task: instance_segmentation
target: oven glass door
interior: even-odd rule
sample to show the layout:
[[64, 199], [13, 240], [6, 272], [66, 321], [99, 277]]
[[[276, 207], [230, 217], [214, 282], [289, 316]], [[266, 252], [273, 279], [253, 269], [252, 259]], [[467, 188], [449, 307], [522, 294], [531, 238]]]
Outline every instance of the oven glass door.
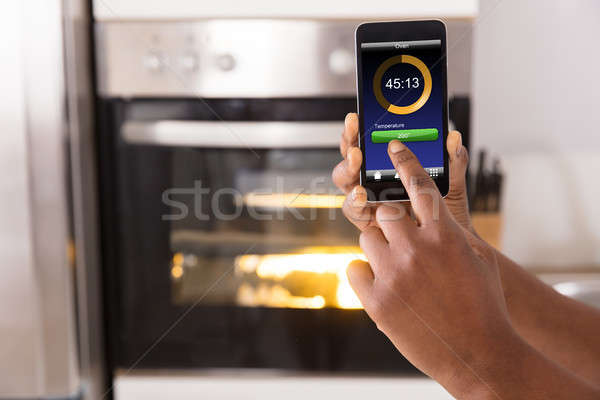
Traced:
[[361, 308], [348, 283], [344, 268], [353, 259], [363, 257], [356, 245], [356, 233], [339, 211], [344, 197], [334, 189], [330, 179], [332, 164], [339, 160], [339, 153], [331, 149], [249, 151], [245, 149], [227, 150], [172, 150], [172, 189], [163, 197], [171, 207], [171, 214], [162, 216], [170, 225], [169, 243], [173, 256], [171, 261], [172, 301], [180, 305], [191, 304], [202, 296], [204, 303], [250, 307], [317, 309], [331, 307], [348, 309]]
[[[148, 101], [103, 101], [100, 156], [105, 281], [112, 366], [146, 368], [280, 368], [300, 370], [358, 371], [406, 370], [412, 368], [366, 316], [346, 279], [345, 268], [352, 259], [364, 258], [357, 244], [358, 232], [343, 216], [340, 208], [345, 197], [331, 183], [331, 171], [341, 158], [337, 145], [345, 113], [354, 108], [354, 99], [331, 99], [327, 101], [288, 100], [266, 101], [214, 101], [207, 105], [190, 100]], [[217, 120], [208, 108], [212, 109], [227, 121]]]

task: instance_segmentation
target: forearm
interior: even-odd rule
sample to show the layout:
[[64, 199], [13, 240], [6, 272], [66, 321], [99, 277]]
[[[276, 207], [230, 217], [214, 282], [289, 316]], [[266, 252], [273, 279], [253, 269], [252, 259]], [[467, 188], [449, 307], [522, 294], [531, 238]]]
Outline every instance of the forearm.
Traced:
[[558, 363], [579, 376], [594, 382], [600, 382], [600, 312], [594, 309], [560, 294], [523, 269], [504, 255], [498, 253], [499, 268], [506, 302], [512, 323], [517, 331], [529, 344], [552, 360]]
[[600, 395], [600, 390], [591, 384], [550, 360], [515, 334], [511, 337], [507, 337], [504, 345], [495, 349], [478, 365], [474, 365], [473, 373], [477, 374], [479, 383], [477, 386], [469, 385], [467, 391], [460, 390], [460, 382], [455, 382], [455, 390], [450, 389], [457, 398], [464, 399], [535, 399], [597, 399]]

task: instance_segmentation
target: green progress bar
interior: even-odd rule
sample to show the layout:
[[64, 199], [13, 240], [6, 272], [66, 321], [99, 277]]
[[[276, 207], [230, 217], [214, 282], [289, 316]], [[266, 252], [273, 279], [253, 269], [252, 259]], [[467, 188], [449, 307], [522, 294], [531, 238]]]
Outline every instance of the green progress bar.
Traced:
[[399, 140], [403, 142], [430, 141], [434, 141], [438, 139], [438, 129], [434, 128], [430, 128], [426, 129], [419, 129], [397, 130], [373, 131], [371, 135], [371, 139], [373, 143], [387, 143], [393, 140]]

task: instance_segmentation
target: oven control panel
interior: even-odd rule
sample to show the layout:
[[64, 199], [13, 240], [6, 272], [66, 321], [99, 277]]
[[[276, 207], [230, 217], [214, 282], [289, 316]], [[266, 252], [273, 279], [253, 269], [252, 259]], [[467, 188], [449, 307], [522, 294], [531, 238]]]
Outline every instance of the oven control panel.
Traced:
[[213, 20], [186, 22], [100, 22], [96, 24], [96, 56], [100, 96], [108, 97], [181, 97], [242, 98], [306, 97], [355, 97], [354, 31], [359, 22], [329, 22], [281, 20]]

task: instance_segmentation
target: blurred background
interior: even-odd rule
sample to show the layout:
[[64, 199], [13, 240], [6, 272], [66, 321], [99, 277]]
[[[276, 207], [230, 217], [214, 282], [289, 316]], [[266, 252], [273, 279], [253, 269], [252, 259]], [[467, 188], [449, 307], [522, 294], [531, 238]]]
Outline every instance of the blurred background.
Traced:
[[596, 40], [600, 35], [600, 4], [596, 1], [439, 0], [407, 1], [202, 2], [187, 0], [24, 0], [0, 5], [0, 88], [0, 216], [0, 399], [180, 399], [289, 398], [450, 398], [444, 389], [418, 372], [395, 349], [364, 314], [345, 277], [345, 265], [361, 255], [355, 230], [340, 214], [343, 195], [332, 186], [330, 171], [340, 159], [338, 143], [346, 113], [356, 111], [353, 29], [362, 21], [441, 18], [448, 27], [449, 124], [462, 132], [470, 153], [469, 196], [473, 222], [482, 237], [563, 293], [598, 306], [600, 266], [600, 215], [597, 211], [600, 140], [594, 139], [600, 123], [600, 60]]

